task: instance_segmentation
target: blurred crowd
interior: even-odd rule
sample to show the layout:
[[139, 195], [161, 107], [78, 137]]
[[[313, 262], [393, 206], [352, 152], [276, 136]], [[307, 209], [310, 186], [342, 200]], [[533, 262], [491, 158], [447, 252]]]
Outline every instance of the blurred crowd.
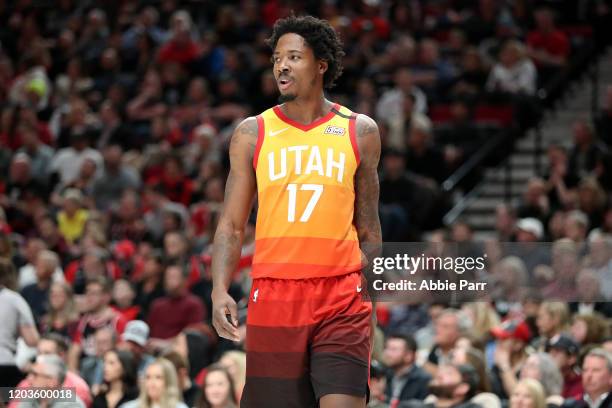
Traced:
[[[228, 140], [239, 121], [277, 104], [277, 90], [265, 41], [275, 20], [292, 12], [310, 13], [329, 20], [341, 36], [345, 45], [344, 73], [328, 97], [375, 119], [381, 130], [383, 146], [380, 212], [385, 240], [421, 239], [422, 233], [440, 227], [445, 199], [439, 185], [500, 128], [531, 125], [538, 112], [538, 89], [567, 66], [611, 12], [608, 1], [513, 0], [411, 0], [179, 2], [175, 0], [103, 2], [18, 0], [0, 3], [0, 309], [0, 386], [75, 387], [79, 399], [69, 407], [235, 407], [245, 382], [245, 357], [240, 344], [219, 339], [209, 325], [211, 305], [210, 245], [224, 197]], [[549, 172], [529, 182], [522, 202], [497, 208], [498, 240], [477, 245], [499, 255], [491, 265], [491, 281], [500, 295], [495, 302], [472, 304], [461, 311], [440, 305], [393, 305], [380, 308], [377, 347], [372, 373], [371, 406], [482, 406], [542, 407], [545, 400], [602, 408], [595, 400], [605, 398], [612, 382], [611, 344], [607, 340], [610, 312], [600, 296], [610, 296], [612, 211], [609, 204], [612, 89], [596, 122], [579, 121], [574, 125], [574, 148], [549, 147]], [[248, 221], [240, 264], [232, 279], [231, 294], [241, 305], [239, 320], [243, 339], [256, 215]], [[522, 296], [507, 276], [539, 281], [555, 295], [576, 289], [577, 277], [596, 284], [592, 294], [576, 293], [573, 303], [549, 304], [533, 294]], [[427, 235], [431, 241], [473, 243], [473, 231], [462, 221]], [[500, 242], [559, 242], [531, 258], [512, 258]], [[575, 261], [572, 274], [552, 262], [555, 248]]]

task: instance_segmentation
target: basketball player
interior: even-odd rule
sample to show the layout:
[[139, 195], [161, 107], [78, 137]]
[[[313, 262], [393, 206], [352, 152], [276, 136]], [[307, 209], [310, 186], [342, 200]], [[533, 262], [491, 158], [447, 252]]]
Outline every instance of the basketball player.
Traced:
[[238, 340], [236, 304], [227, 293], [229, 280], [237, 265], [245, 226], [256, 191], [258, 195], [255, 253], [252, 268], [253, 281], [248, 307], [246, 349], [247, 353], [247, 377], [241, 403], [242, 408], [280, 408], [303, 407], [342, 408], [365, 407], [369, 367], [372, 304], [363, 300], [361, 268], [369, 248], [380, 246], [381, 236], [378, 207], [379, 188], [377, 170], [380, 153], [380, 135], [374, 120], [325, 99], [324, 88], [330, 88], [341, 73], [342, 47], [337, 35], [327, 22], [311, 17], [290, 17], [276, 22], [269, 44], [273, 50], [273, 69], [279, 90], [281, 104], [242, 122], [235, 131], [230, 144], [230, 170], [225, 193], [225, 206], [215, 235], [213, 257], [213, 324], [221, 337]]

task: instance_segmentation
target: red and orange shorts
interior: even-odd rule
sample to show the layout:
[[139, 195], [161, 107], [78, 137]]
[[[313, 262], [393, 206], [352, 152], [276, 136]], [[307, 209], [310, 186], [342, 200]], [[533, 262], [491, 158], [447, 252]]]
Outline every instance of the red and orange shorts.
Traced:
[[360, 271], [336, 277], [295, 280], [262, 278], [253, 280], [248, 309], [246, 349], [247, 353], [247, 378], [240, 406], [244, 408], [304, 408], [317, 407], [320, 398], [329, 394], [342, 394], [358, 396], [365, 396], [367, 392], [371, 343], [370, 342], [372, 305], [364, 296], [365, 287]]

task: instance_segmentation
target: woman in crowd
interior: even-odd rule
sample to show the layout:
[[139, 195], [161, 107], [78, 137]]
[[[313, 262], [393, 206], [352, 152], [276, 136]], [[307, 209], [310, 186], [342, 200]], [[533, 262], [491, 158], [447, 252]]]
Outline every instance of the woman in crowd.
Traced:
[[605, 317], [598, 313], [590, 314], [585, 313], [575, 315], [572, 320], [572, 324], [570, 328], [570, 334], [577, 342], [583, 346], [601, 343], [603, 339], [607, 337], [609, 333], [608, 325]]
[[41, 332], [46, 333], [50, 332], [57, 333], [67, 338], [72, 338], [77, 327], [79, 315], [76, 309], [71, 286], [64, 282], [55, 282], [51, 284], [49, 292], [49, 312], [42, 318], [41, 325]]
[[514, 390], [510, 399], [510, 408], [546, 408], [545, 396], [543, 387], [538, 381], [531, 379], [524, 379], [519, 382], [514, 389]]
[[567, 303], [550, 301], [546, 301], [541, 304], [538, 314], [536, 323], [540, 334], [540, 338], [535, 340], [533, 346], [539, 351], [545, 351], [548, 341], [552, 338], [562, 333], [568, 323], [570, 315], [569, 309]]
[[135, 399], [138, 395], [137, 370], [133, 354], [127, 351], [110, 350], [104, 356], [104, 383], [102, 391], [95, 398], [91, 408], [115, 408], [128, 401]]
[[181, 400], [176, 371], [173, 365], [166, 359], [162, 358], [158, 358], [147, 367], [145, 373], [138, 399], [122, 404], [119, 408], [188, 408]]
[[530, 355], [525, 362], [520, 374], [520, 380], [531, 379], [536, 380], [541, 383], [544, 390], [546, 401], [549, 407], [560, 406], [564, 400], [561, 395], [563, 384], [563, 378], [561, 373], [553, 358], [547, 353], [538, 352]]
[[219, 361], [220, 365], [227, 370], [231, 377], [235, 386], [235, 391], [236, 399], [240, 401], [246, 378], [246, 354], [241, 351], [228, 351], [222, 355]]
[[228, 370], [216, 364], [209, 367], [203, 384], [203, 391], [196, 407], [197, 408], [238, 408], [238, 403], [236, 397], [236, 392], [233, 380]]

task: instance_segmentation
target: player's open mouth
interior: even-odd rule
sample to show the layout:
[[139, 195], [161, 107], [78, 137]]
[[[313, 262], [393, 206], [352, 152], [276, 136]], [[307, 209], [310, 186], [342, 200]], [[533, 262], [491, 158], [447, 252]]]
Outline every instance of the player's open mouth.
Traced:
[[282, 78], [278, 80], [279, 89], [282, 91], [285, 90], [291, 86], [293, 82], [291, 79], [287, 78]]

